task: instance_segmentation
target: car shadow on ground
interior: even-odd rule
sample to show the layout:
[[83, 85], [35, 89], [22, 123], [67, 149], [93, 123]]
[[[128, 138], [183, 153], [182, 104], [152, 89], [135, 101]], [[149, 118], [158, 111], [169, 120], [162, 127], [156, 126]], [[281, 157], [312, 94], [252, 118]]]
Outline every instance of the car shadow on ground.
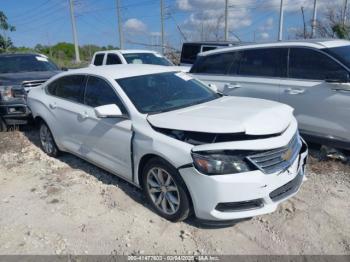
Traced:
[[[134, 201], [149, 209], [152, 212], [154, 212], [153, 208], [148, 204], [146, 199], [143, 194], [142, 190], [120, 178], [92, 164], [69, 153], [62, 153], [57, 159], [63, 162], [73, 169], [81, 170], [90, 175], [93, 176], [104, 184], [107, 185], [113, 185], [119, 188], [126, 194]], [[193, 227], [204, 229], [213, 229], [231, 227], [243, 221], [245, 221], [248, 219], [231, 221], [223, 223], [211, 223], [207, 221], [202, 221], [197, 219], [192, 215], [186, 220], [184, 222]], [[39, 132], [36, 126], [21, 128], [21, 132], [25, 135], [30, 142], [36, 146], [41, 149], [39, 137]]]

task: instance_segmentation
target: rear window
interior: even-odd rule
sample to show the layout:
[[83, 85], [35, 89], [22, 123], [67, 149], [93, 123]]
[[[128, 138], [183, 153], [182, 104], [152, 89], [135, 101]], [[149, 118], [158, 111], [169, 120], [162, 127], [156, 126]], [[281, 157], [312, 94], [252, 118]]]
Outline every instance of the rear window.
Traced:
[[186, 63], [193, 64], [195, 61], [197, 57], [197, 54], [200, 53], [201, 49], [201, 45], [195, 44], [183, 44], [181, 56], [181, 63]]
[[94, 64], [96, 66], [101, 66], [103, 64], [104, 54], [97, 54], [95, 55]]

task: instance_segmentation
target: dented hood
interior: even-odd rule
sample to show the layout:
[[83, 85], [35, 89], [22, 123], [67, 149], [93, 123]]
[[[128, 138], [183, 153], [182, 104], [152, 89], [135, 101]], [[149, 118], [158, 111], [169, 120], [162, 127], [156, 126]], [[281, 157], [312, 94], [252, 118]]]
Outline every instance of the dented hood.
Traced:
[[293, 109], [289, 106], [279, 103], [260, 99], [237, 97], [224, 97], [205, 103], [177, 110], [147, 116], [151, 125], [160, 128], [172, 129], [186, 131], [213, 133], [244, 133], [248, 135], [266, 135], [280, 133], [284, 131], [290, 124], [293, 116]]

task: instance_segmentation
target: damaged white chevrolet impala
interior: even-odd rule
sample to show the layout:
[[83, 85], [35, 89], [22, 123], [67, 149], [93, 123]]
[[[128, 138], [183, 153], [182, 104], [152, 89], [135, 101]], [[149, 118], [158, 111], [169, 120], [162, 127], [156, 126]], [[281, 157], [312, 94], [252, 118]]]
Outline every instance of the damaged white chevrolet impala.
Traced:
[[40, 140], [44, 151], [51, 156], [56, 156], [62, 151], [74, 154], [118, 176], [143, 189], [146, 197], [156, 212], [163, 217], [172, 221], [178, 221], [186, 219], [192, 211], [195, 216], [204, 221], [229, 221], [273, 212], [279, 204], [297, 193], [304, 179], [304, 172], [307, 155], [307, 146], [298, 134], [297, 124], [291, 107], [275, 102], [251, 98], [225, 97], [214, 92], [201, 82], [182, 72], [175, 72], [165, 67], [144, 65], [120, 65], [114, 66], [74, 70], [57, 75], [41, 86], [31, 90], [28, 97], [28, 104], [36, 121], [40, 124]]

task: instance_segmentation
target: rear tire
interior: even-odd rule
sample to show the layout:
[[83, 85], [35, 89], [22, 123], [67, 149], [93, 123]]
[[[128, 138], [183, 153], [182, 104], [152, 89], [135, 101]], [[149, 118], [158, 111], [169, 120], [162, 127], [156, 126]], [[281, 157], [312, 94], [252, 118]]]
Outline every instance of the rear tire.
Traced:
[[7, 126], [5, 122], [1, 116], [0, 119], [0, 132], [6, 132], [7, 130]]
[[56, 157], [58, 156], [60, 152], [55, 142], [52, 134], [49, 128], [45, 122], [41, 122], [40, 124], [39, 131], [39, 136], [42, 150], [48, 155], [52, 157]]
[[142, 186], [147, 199], [152, 206], [156, 213], [168, 220], [174, 222], [183, 221], [189, 216], [190, 210], [190, 199], [187, 193], [185, 183], [176, 169], [166, 161], [160, 158], [152, 158], [145, 166], [142, 173]]

